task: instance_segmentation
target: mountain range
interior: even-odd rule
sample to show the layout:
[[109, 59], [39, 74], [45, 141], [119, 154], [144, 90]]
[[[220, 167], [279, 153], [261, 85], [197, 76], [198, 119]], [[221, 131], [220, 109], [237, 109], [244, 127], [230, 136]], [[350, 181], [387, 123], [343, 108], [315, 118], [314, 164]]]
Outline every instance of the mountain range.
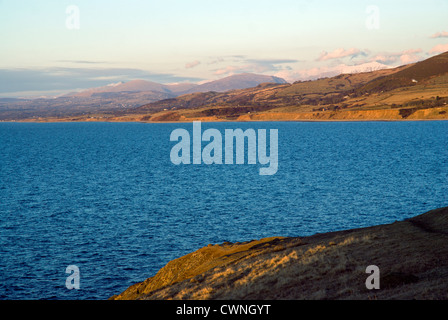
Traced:
[[126, 82], [120, 82], [107, 85], [102, 87], [92, 88], [78, 92], [72, 92], [65, 95], [67, 97], [91, 97], [97, 94], [118, 93], [126, 92], [130, 93], [141, 92], [157, 92], [175, 95], [185, 93], [189, 90], [198, 86], [190, 83], [180, 84], [175, 84], [167, 85], [145, 80], [133, 80]]
[[79, 115], [95, 113], [110, 113], [126, 111], [148, 103], [176, 97], [185, 94], [211, 91], [218, 92], [252, 87], [262, 83], [274, 83], [287, 84], [285, 80], [277, 77], [246, 73], [234, 75], [200, 84], [187, 83], [171, 84], [162, 84], [145, 80], [135, 80], [111, 84], [101, 87], [87, 89], [79, 92], [71, 92], [56, 98], [20, 99], [0, 98], [0, 120], [12, 120], [42, 117], [62, 117], [70, 115]]
[[0, 99], [0, 120], [77, 121], [213, 121], [236, 120], [240, 121], [259, 120], [389, 120], [448, 119], [448, 51], [426, 60], [398, 67], [362, 72], [342, 73], [338, 75], [312, 80], [289, 83], [283, 79], [271, 76], [251, 74], [238, 74], [221, 79], [200, 84], [185, 83], [179, 84], [163, 84], [142, 80], [115, 83], [102, 87], [72, 93], [53, 99], [36, 99], [32, 100]]
[[212, 92], [185, 94], [175, 98], [149, 103], [133, 110], [135, 114], [145, 115], [140, 119], [147, 121], [237, 120], [241, 121], [254, 120], [361, 120], [443, 119], [448, 118], [448, 51], [423, 61], [398, 67], [361, 73], [341, 74], [337, 76], [310, 81], [298, 81], [292, 84], [271, 83], [245, 89], [228, 91], [220, 93]]
[[170, 84], [164, 84], [143, 80], [134, 80], [127, 82], [121, 82], [114, 84], [110, 84], [106, 86], [84, 90], [80, 92], [67, 94], [66, 96], [75, 97], [90, 97], [97, 94], [116, 93], [121, 93], [126, 92], [130, 93], [141, 92], [157, 92], [169, 94], [175, 96], [192, 93], [213, 91], [216, 92], [223, 92], [231, 90], [254, 87], [262, 83], [276, 83], [283, 84], [287, 83], [285, 80], [277, 77], [247, 73], [243, 73], [230, 76], [220, 79], [199, 84], [188, 83]]

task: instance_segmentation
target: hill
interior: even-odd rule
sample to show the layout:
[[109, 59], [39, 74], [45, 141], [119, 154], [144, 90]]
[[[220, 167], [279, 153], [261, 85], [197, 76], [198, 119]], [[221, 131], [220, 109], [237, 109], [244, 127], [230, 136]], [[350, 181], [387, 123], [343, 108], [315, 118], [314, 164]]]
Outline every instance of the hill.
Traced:
[[135, 92], [156, 92], [167, 93], [175, 96], [185, 94], [203, 92], [223, 92], [231, 90], [249, 88], [254, 87], [262, 83], [268, 82], [285, 84], [287, 82], [283, 79], [277, 77], [247, 73], [240, 74], [237, 74], [216, 80], [207, 82], [199, 85], [190, 83], [170, 84], [162, 84], [145, 80], [134, 80], [127, 82], [120, 82], [101, 87], [88, 89], [78, 92], [66, 94], [67, 97], [90, 97], [99, 93]]
[[[281, 82], [275, 83], [263, 83], [250, 88], [237, 90], [231, 90], [224, 92], [203, 92], [199, 93], [182, 95], [178, 97], [159, 101], [144, 105], [134, 110], [137, 113], [165, 110], [170, 110], [208, 108], [206, 109], [226, 108], [230, 110], [225, 111], [221, 110], [220, 113], [231, 113], [230, 109], [245, 107], [248, 108], [242, 110], [244, 113], [257, 111], [264, 111], [281, 107], [294, 106], [300, 106], [302, 110], [310, 110], [306, 106], [314, 106], [340, 102], [349, 93], [374, 79], [395, 73], [407, 67], [399, 67], [401, 68], [380, 70], [372, 72], [351, 74], [342, 74], [334, 77], [321, 79], [311, 81], [300, 81], [290, 84]], [[210, 115], [212, 111], [205, 112]]]
[[[45, 118], [83, 117], [90, 119], [93, 115], [99, 119], [104, 119], [108, 117], [125, 114], [136, 108], [148, 103], [174, 98], [188, 92], [205, 92], [211, 90], [222, 92], [227, 90], [255, 86], [264, 81], [272, 81], [282, 83], [287, 83], [282, 79], [270, 76], [251, 74], [240, 74], [213, 81], [200, 85], [188, 83], [170, 84], [164, 84], [143, 80], [135, 80], [111, 84], [102, 87], [92, 88], [78, 92], [72, 92], [56, 98], [22, 99], [0, 99], [0, 120], [15, 120]], [[161, 110], [164, 108], [155, 108], [152, 110]]]
[[[185, 256], [171, 261], [154, 276], [134, 285], [110, 299], [125, 300], [141, 299], [146, 300], [185, 299], [192, 300], [295, 300], [381, 299], [419, 300], [448, 299], [448, 283], [445, 278], [448, 273], [448, 207], [431, 211], [411, 219], [380, 226], [315, 235], [308, 237], [287, 238], [277, 237], [240, 243], [226, 243], [219, 245], [209, 245]], [[372, 265], [379, 266], [379, 290], [370, 290], [366, 289], [367, 267]]]
[[448, 52], [420, 62], [395, 68], [362, 73], [346, 74], [310, 81], [299, 81], [292, 84], [262, 84], [252, 88], [228, 91], [223, 93], [212, 92], [184, 95], [147, 104], [131, 111], [136, 114], [147, 114], [142, 120], [148, 121], [237, 120], [245, 121], [252, 120], [391, 120], [448, 119]]
[[142, 92], [154, 92], [165, 93], [170, 94], [174, 96], [178, 93], [182, 93], [191, 89], [197, 86], [196, 84], [187, 83], [179, 84], [169, 84], [167, 85], [145, 80], [133, 80], [128, 82], [121, 82], [101, 87], [89, 89], [74, 93], [70, 93], [65, 95], [67, 97], [91, 97], [97, 94], [102, 93], [112, 93], [125, 92], [129, 93]]
[[[15, 107], [21, 106], [20, 114], [22, 118], [30, 118], [36, 105], [45, 110], [55, 106], [53, 114], [45, 113], [46, 118], [30, 120], [43, 121], [136, 121], [153, 122], [176, 121], [287, 121], [410, 120], [448, 120], [448, 52], [416, 63], [393, 68], [360, 73], [346, 74], [309, 81], [298, 81], [292, 84], [275, 77], [246, 74], [236, 75], [192, 87], [188, 85], [173, 87], [138, 81], [127, 84], [118, 84], [113, 88], [101, 88], [89, 91], [89, 97], [68, 97], [85, 100], [62, 101], [58, 100], [43, 100], [36, 104], [36, 100], [19, 102], [0, 102], [0, 119], [5, 119], [4, 113], [13, 118]], [[123, 90], [150, 89], [151, 88], [163, 91], [116, 91]]]
[[368, 83], [357, 90], [358, 94], [372, 93], [375, 92], [390, 91], [399, 88], [416, 86], [420, 83], [428, 84], [430, 81], [435, 79], [448, 73], [448, 52], [447, 52], [414, 64], [405, 69], [390, 75], [378, 78]]
[[260, 84], [265, 83], [287, 84], [287, 82], [283, 79], [276, 77], [272, 76], [260, 75], [248, 73], [243, 73], [226, 77], [222, 79], [217, 80], [208, 82], [197, 86], [186, 91], [185, 93], [210, 92], [224, 92], [232, 90], [248, 88], [255, 87]]

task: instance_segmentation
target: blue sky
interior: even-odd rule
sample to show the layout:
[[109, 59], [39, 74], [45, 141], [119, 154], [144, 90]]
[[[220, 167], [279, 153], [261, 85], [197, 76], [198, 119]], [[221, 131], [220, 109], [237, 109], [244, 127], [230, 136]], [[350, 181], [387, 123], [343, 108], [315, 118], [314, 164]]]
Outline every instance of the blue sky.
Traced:
[[[448, 50], [448, 0], [343, 1], [281, 0], [170, 0], [160, 1], [128, 0], [90, 1], [70, 0], [0, 0], [0, 96], [42, 93], [57, 93], [135, 79], [144, 79], [164, 83], [207, 81], [242, 72], [250, 72], [280, 76], [289, 81], [315, 78], [341, 72], [359, 71], [414, 62]], [[77, 12], [66, 10], [74, 5]], [[79, 29], [73, 22], [79, 22]]]

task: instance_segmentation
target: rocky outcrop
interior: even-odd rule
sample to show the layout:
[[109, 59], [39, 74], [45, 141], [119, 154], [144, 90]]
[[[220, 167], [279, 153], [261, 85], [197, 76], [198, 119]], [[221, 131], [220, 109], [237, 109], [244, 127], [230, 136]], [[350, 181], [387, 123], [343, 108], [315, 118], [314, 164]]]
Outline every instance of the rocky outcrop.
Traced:
[[[119, 300], [140, 299], [191, 299], [269, 300], [284, 299], [290, 300], [309, 299], [448, 299], [448, 207], [431, 211], [414, 218], [386, 225], [316, 235], [308, 237], [286, 238], [278, 237], [240, 243], [226, 243], [219, 245], [209, 245], [185, 256], [170, 262], [153, 277], [132, 286], [120, 294], [111, 298]], [[366, 286], [366, 280], [369, 276], [365, 269], [372, 265], [378, 266], [380, 273], [380, 289], [369, 290]]]

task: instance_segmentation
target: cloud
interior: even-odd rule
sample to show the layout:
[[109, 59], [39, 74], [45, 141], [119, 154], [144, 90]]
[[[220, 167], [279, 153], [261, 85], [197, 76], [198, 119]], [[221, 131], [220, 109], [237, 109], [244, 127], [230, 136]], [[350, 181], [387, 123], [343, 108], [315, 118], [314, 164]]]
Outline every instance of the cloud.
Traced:
[[366, 52], [356, 48], [351, 48], [347, 50], [343, 48], [339, 48], [329, 53], [325, 51], [323, 51], [317, 60], [318, 61], [325, 61], [334, 59], [338, 59], [348, 57], [354, 58], [360, 55], [367, 55], [367, 53]]
[[278, 72], [282, 70], [289, 70], [292, 68], [285, 64], [296, 63], [300, 60], [290, 59], [247, 59], [243, 56], [240, 61], [238, 61], [241, 65], [229, 65], [222, 68], [214, 71], [214, 75], [231, 75], [237, 73], [241, 73], [245, 72], [252, 73], [271, 73]]
[[276, 65], [290, 63], [294, 63], [299, 62], [299, 60], [291, 59], [247, 59], [244, 61], [250, 62], [255, 64], [270, 65]]
[[440, 32], [438, 32], [430, 36], [430, 38], [448, 38], [448, 32], [444, 31]]
[[348, 74], [364, 72], [369, 72], [384, 69], [390, 68], [390, 66], [376, 62], [368, 62], [366, 63], [357, 64], [353, 65], [341, 64], [334, 66], [324, 66], [311, 68], [307, 69], [297, 70], [283, 70], [273, 75], [279, 77], [280, 77], [291, 83], [298, 80], [315, 80], [320, 78], [331, 77], [336, 76], [342, 74]]
[[432, 54], [437, 53], [443, 53], [448, 51], [448, 44], [440, 44], [435, 46], [428, 52]]
[[197, 60], [194, 61], [186, 64], [185, 67], [187, 69], [193, 68], [199, 65], [200, 63], [201, 65], [201, 62]]
[[227, 67], [215, 70], [213, 74], [216, 75], [231, 75], [236, 73], [245, 72], [251, 72], [253, 71], [249, 70], [250, 66], [227, 66]]
[[408, 64], [416, 62], [422, 60], [422, 57], [418, 54], [422, 53], [422, 49], [418, 48], [419, 49], [411, 49], [399, 52], [392, 53], [388, 52], [379, 53], [371, 58], [369, 61], [382, 63], [388, 65], [404, 64]]
[[229, 55], [227, 56], [210, 57], [212, 60], [207, 63], [209, 65], [219, 64], [228, 63], [239, 63], [245, 60], [247, 56], [243, 55]]
[[12, 69], [0, 69], [0, 95], [6, 96], [10, 93], [49, 91], [67, 92], [82, 89], [104, 86], [113, 82], [141, 79], [162, 83], [183, 82], [187, 81], [194, 82], [204, 80], [201, 78], [185, 77], [177, 76], [173, 74], [153, 73], [145, 70], [128, 68], [71, 68], [53, 67], [42, 69], [26, 69], [22, 68]]
[[270, 72], [277, 71], [285, 69], [290, 69], [290, 67], [284, 65], [300, 62], [299, 60], [291, 59], [246, 59], [246, 62], [254, 68], [260, 70], [260, 72]]
[[57, 60], [56, 62], [68, 63], [77, 64], [103, 64], [107, 62], [102, 61], [98, 61], [80, 60]]

